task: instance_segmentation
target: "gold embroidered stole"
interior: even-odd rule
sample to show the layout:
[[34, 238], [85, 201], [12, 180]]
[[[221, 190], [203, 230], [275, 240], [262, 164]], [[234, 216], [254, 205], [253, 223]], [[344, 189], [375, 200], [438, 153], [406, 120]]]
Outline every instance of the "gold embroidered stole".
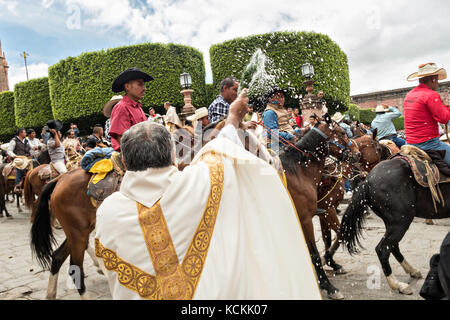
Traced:
[[139, 221], [156, 275], [152, 276], [124, 261], [113, 251], [103, 247], [98, 239], [95, 240], [96, 250], [96, 255], [102, 258], [107, 269], [116, 272], [120, 284], [136, 292], [143, 298], [154, 300], [180, 300], [193, 298], [205, 263], [216, 220], [222, 195], [224, 178], [224, 167], [221, 157], [213, 153], [203, 155], [202, 160], [208, 164], [211, 185], [206, 207], [199, 225], [182, 262], [180, 265], [159, 201], [150, 209], [141, 204], [137, 203]]

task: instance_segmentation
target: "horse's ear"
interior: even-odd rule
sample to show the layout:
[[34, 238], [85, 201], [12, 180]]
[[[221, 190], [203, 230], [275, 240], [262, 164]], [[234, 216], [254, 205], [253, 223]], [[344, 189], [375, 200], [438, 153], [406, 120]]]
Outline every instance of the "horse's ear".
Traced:
[[323, 115], [323, 118], [327, 124], [331, 124], [332, 122], [332, 120], [329, 114], [327, 113]]
[[376, 140], [378, 131], [377, 127], [373, 132], [373, 136], [372, 134], [373, 140]]

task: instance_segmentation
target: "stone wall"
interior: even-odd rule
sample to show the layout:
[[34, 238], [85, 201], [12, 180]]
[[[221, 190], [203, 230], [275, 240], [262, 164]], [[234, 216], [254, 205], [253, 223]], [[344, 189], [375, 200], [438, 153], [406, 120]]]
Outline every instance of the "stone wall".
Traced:
[[[407, 93], [416, 87], [414, 86], [410, 87], [391, 90], [374, 92], [370, 93], [362, 94], [351, 96], [351, 102], [357, 105], [361, 108], [376, 108], [377, 105], [382, 104], [386, 104], [390, 106], [397, 106], [399, 110], [403, 112], [403, 101]], [[438, 91], [440, 93], [443, 103], [450, 106], [449, 94], [450, 90], [450, 81], [446, 81], [441, 83], [440, 81]]]

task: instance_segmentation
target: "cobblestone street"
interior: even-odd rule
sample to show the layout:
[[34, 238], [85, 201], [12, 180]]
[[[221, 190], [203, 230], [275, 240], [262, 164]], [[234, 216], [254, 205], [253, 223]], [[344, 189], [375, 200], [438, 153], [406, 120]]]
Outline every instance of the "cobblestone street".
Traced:
[[[365, 248], [359, 254], [352, 257], [340, 247], [334, 259], [347, 270], [347, 274], [334, 276], [331, 269], [326, 269], [331, 281], [341, 291], [347, 300], [360, 299], [368, 299], [411, 300], [422, 299], [419, 294], [424, 279], [411, 280], [392, 256], [390, 260], [394, 273], [399, 281], [410, 283], [413, 295], [401, 295], [390, 290], [383, 274], [374, 249], [384, 233], [384, 226], [381, 219], [372, 214], [367, 221], [364, 232], [363, 244]], [[45, 299], [47, 287], [49, 272], [43, 270], [32, 257], [29, 242], [30, 225], [28, 212], [18, 214], [14, 205], [8, 203], [8, 208], [15, 219], [0, 218], [0, 300], [9, 299], [36, 300]], [[433, 254], [438, 252], [441, 242], [450, 229], [450, 219], [434, 221], [435, 225], [426, 225], [423, 219], [416, 218], [400, 244], [400, 248], [408, 262], [420, 271], [425, 279], [429, 269], [429, 260]], [[106, 278], [98, 273], [87, 252], [85, 258], [86, 286], [92, 299], [111, 299]], [[80, 300], [78, 293], [72, 286], [71, 279], [68, 275], [69, 258], [61, 268], [58, 285], [57, 299], [66, 300]], [[323, 252], [319, 221], [315, 217], [316, 240], [319, 250]], [[62, 230], [55, 230], [57, 240], [61, 242], [64, 237]], [[321, 291], [326, 300], [326, 292]], [[340, 207], [344, 210], [345, 204]]]

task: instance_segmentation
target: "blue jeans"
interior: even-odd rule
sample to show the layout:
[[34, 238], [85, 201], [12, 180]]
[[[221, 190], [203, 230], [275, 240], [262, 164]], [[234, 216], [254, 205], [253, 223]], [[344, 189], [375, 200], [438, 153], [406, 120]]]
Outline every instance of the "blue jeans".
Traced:
[[421, 143], [415, 144], [411, 144], [414, 146], [426, 151], [431, 150], [444, 150], [446, 151], [445, 155], [444, 160], [449, 167], [450, 167], [450, 145], [447, 144], [443, 142], [438, 138], [434, 138], [427, 141]]
[[351, 181], [347, 179], [345, 182], [345, 191], [348, 192], [350, 192], [348, 191], [352, 192], [352, 186], [350, 182]]
[[15, 181], [15, 185], [18, 185], [22, 179], [25, 174], [25, 170], [21, 170], [16, 168], [16, 174]]
[[407, 143], [406, 142], [404, 139], [397, 137], [399, 136], [393, 135], [395, 136], [386, 137], [388, 138], [382, 138], [386, 140], [390, 140], [392, 141], [396, 144], [398, 148], [400, 148]]

